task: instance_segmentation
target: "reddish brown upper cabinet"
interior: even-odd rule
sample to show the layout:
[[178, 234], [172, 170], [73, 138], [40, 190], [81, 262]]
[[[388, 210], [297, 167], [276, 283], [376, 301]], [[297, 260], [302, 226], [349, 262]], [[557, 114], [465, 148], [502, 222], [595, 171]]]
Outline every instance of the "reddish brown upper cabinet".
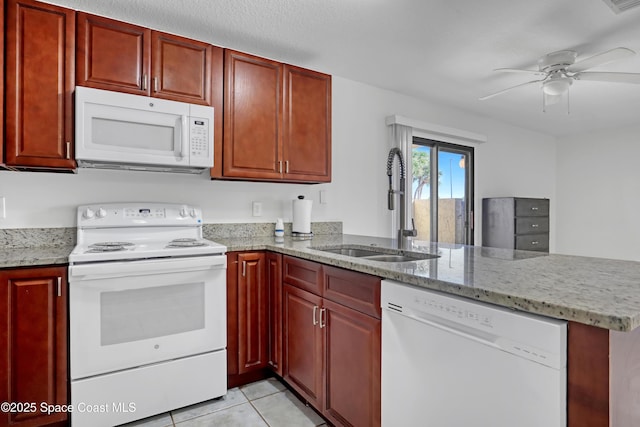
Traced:
[[52, 405], [68, 405], [67, 354], [67, 284], [66, 267], [44, 267], [37, 268], [0, 270], [0, 402], [31, 403], [35, 405], [18, 412], [1, 411], [0, 416], [0, 426], [22, 426], [26, 427], [56, 424], [65, 425], [69, 414], [60, 411], [49, 414], [41, 412], [41, 403]]
[[[78, 12], [77, 78], [78, 85], [156, 97], [199, 104], [216, 106], [212, 98], [212, 83], [221, 84], [223, 49], [202, 42], [151, 30], [146, 28], [106, 18]], [[218, 73], [214, 81], [213, 72]], [[220, 95], [221, 89], [215, 92]]]
[[[4, 41], [5, 27], [4, 2], [0, 2], [0, 46], [5, 46]], [[4, 99], [4, 50], [0, 57], [0, 99]], [[4, 102], [0, 102], [0, 124], [0, 135], [4, 135]], [[0, 145], [0, 167], [4, 166], [5, 162], [4, 151], [4, 141]]]
[[5, 121], [5, 165], [18, 168], [75, 169], [73, 150], [73, 118], [72, 95], [74, 87], [75, 11], [31, 0], [8, 0], [6, 4], [6, 44]]
[[231, 50], [225, 50], [224, 117], [223, 164], [221, 170], [212, 170], [211, 177], [216, 178], [296, 182], [329, 182], [331, 178], [331, 76]]
[[285, 179], [296, 181], [331, 182], [331, 77], [325, 74], [293, 66], [285, 65], [284, 70], [283, 154]]
[[381, 426], [381, 331], [380, 308], [380, 278], [291, 257], [283, 256], [283, 378], [330, 421], [335, 426]]

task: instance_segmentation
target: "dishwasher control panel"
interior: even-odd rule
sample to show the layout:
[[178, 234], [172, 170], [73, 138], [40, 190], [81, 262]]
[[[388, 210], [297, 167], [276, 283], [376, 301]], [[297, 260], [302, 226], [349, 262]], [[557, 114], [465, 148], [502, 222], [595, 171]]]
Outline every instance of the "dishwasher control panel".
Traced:
[[467, 298], [426, 289], [390, 280], [383, 280], [381, 288], [381, 308], [452, 333], [457, 333], [520, 356], [546, 365], [561, 366], [566, 365], [566, 351], [557, 351], [566, 345], [566, 321], [549, 318]]

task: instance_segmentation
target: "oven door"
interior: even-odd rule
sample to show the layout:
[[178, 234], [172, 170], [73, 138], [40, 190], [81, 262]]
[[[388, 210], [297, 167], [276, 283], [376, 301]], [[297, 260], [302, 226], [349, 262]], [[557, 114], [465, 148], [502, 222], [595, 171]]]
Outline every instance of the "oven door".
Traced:
[[226, 345], [226, 255], [96, 263], [71, 265], [69, 271], [71, 380], [224, 349]]

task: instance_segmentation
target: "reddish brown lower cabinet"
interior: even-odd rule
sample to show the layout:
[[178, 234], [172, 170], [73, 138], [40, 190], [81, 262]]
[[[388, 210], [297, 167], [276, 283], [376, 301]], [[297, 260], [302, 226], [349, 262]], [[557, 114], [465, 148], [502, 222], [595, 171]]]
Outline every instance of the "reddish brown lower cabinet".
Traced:
[[283, 322], [284, 338], [283, 342], [284, 364], [284, 379], [317, 409], [321, 409], [323, 404], [324, 383], [323, 376], [323, 331], [321, 326], [320, 317], [322, 306], [322, 298], [311, 293], [285, 283], [283, 287]]
[[324, 299], [323, 304], [325, 328], [325, 381], [326, 393], [322, 412], [334, 425], [355, 426], [381, 426], [381, 320]]
[[267, 280], [269, 296], [269, 347], [268, 351], [269, 355], [269, 364], [276, 374], [283, 376], [282, 351], [282, 255], [271, 252], [267, 252], [266, 257], [266, 262]]
[[269, 340], [268, 289], [266, 278], [266, 255], [263, 250], [253, 252], [229, 252], [228, 257], [227, 284], [227, 349], [228, 371], [228, 386], [233, 387], [246, 383], [254, 381], [267, 375], [266, 369], [269, 365], [268, 344]]
[[[285, 256], [283, 262], [283, 349], [284, 379], [335, 426], [381, 426], [381, 322], [379, 313], [380, 278]], [[320, 296], [310, 291], [314, 289], [320, 289]], [[315, 285], [311, 282], [315, 276], [320, 280]]]
[[42, 412], [42, 404], [51, 405], [67, 405], [68, 388], [67, 369], [67, 283], [66, 267], [45, 267], [37, 268], [0, 270], [0, 402], [9, 402], [20, 406], [16, 412], [0, 411], [0, 426], [27, 427], [66, 424], [68, 417], [67, 412], [59, 411], [48, 414]]
[[568, 427], [628, 427], [640, 425], [639, 397], [640, 389], [640, 328], [627, 332], [619, 332], [573, 322], [568, 323], [568, 354], [567, 365], [568, 373], [567, 401]]

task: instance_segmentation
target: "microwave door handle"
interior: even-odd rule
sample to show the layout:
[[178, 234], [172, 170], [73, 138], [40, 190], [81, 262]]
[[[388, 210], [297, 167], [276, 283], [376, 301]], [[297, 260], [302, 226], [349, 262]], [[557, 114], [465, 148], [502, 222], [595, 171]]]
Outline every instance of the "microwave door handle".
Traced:
[[186, 157], [185, 149], [187, 148], [187, 141], [189, 136], [188, 127], [188, 116], [184, 115], [182, 115], [181, 120], [181, 136], [180, 151], [180, 155], [182, 158]]

